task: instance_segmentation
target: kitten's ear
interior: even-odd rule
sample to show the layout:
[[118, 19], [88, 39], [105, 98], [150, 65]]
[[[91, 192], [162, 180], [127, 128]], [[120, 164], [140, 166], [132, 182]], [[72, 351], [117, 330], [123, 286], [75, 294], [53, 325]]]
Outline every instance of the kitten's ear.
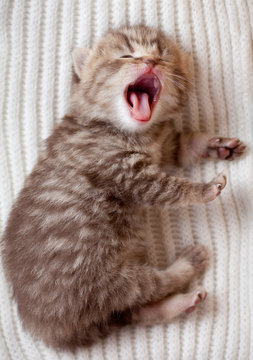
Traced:
[[88, 55], [90, 50], [86, 48], [75, 48], [72, 52], [72, 56], [74, 68], [75, 72], [80, 79], [82, 76], [83, 69], [85, 64], [85, 61]]

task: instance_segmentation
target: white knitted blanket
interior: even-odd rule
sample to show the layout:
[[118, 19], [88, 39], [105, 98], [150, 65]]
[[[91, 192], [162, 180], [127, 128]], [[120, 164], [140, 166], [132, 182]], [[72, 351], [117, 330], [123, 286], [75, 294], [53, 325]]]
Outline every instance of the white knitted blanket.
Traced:
[[[187, 116], [183, 117], [180, 127], [188, 125], [193, 129], [207, 130], [225, 136], [238, 136], [251, 146], [252, 140], [253, 95], [252, 42], [253, 20], [253, 0], [61, 0], [0, 0], [0, 106], [1, 110], [0, 135], [0, 224], [2, 232], [12, 203], [36, 160], [42, 141], [49, 135], [54, 123], [64, 115], [68, 105], [71, 73], [71, 49], [76, 46], [89, 46], [109, 28], [140, 23], [159, 27], [178, 41], [192, 56], [193, 92], [189, 103]], [[0, 272], [0, 360], [102, 359], [113, 360], [181, 359], [188, 360], [253, 359], [253, 234], [253, 227], [251, 222], [253, 189], [252, 152], [248, 156], [234, 163], [210, 162], [197, 166], [190, 172], [179, 171], [179, 176], [187, 176], [196, 181], [206, 181], [222, 170], [227, 174], [228, 184], [221, 197], [210, 204], [187, 208], [164, 211], [161, 215], [156, 209], [148, 212], [147, 221], [150, 261], [155, 266], [163, 266], [173, 260], [177, 252], [186, 245], [195, 242], [206, 244], [211, 249], [212, 257], [211, 265], [203, 280], [209, 295], [205, 304], [190, 315], [165, 326], [141, 327], [128, 327], [87, 349], [83, 349], [74, 354], [56, 353], [23, 331], [1, 267]]]

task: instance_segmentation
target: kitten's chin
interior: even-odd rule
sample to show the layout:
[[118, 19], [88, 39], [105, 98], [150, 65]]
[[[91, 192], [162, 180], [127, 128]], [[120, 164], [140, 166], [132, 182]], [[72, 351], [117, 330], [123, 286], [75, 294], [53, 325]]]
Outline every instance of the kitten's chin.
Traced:
[[123, 130], [126, 130], [130, 132], [143, 132], [150, 128], [154, 123], [155, 121], [155, 110], [152, 114], [148, 121], [139, 121], [130, 116], [129, 110], [123, 97], [120, 97], [116, 103], [118, 111], [117, 112], [117, 119], [115, 119], [117, 127], [118, 127]]

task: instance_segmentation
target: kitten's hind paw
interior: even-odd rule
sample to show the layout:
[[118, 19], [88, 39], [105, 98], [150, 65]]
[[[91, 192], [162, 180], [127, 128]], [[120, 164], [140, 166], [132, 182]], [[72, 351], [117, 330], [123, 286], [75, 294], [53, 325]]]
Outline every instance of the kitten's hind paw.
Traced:
[[218, 159], [231, 161], [238, 157], [240, 157], [244, 152], [247, 146], [243, 143], [237, 138], [230, 138], [216, 137], [212, 137], [208, 142], [208, 146], [207, 151], [204, 157], [211, 157], [218, 158]]
[[189, 300], [188, 306], [185, 310], [185, 313], [188, 314], [192, 312], [196, 309], [197, 305], [205, 300], [207, 296], [207, 293], [203, 287], [199, 287], [194, 291], [193, 292], [186, 295], [187, 297], [188, 302]]
[[195, 275], [199, 275], [203, 273], [208, 265], [209, 253], [207, 249], [204, 245], [199, 244], [197, 245], [190, 245], [186, 247], [180, 255], [180, 258], [184, 258], [185, 259], [190, 263], [194, 270]]

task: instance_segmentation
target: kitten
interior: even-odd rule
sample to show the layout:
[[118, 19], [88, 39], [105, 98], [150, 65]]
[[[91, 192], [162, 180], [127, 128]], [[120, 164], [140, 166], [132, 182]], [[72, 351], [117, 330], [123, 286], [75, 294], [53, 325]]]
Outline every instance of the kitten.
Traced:
[[3, 260], [7, 277], [12, 284], [13, 292], [24, 327], [53, 347], [73, 349], [79, 345], [86, 345], [110, 332], [115, 326], [131, 323], [151, 324], [169, 321], [183, 312], [191, 312], [207, 295], [202, 287], [190, 293], [183, 293], [191, 281], [205, 271], [208, 259], [207, 249], [201, 245], [187, 247], [171, 266], [163, 270], [157, 270], [146, 263], [143, 254], [145, 242], [141, 209], [147, 206], [189, 205], [214, 200], [226, 185], [226, 177], [221, 174], [207, 184], [197, 183], [168, 175], [161, 167], [189, 166], [198, 158], [215, 157], [232, 160], [243, 153], [245, 146], [236, 138], [222, 138], [200, 133], [179, 134], [173, 130], [172, 121], [185, 104], [189, 93], [190, 85], [187, 55], [161, 32], [144, 26], [109, 31], [91, 50], [77, 49], [73, 52], [74, 75], [69, 112], [46, 141], [46, 147], [20, 193], [12, 209], [3, 238]]

